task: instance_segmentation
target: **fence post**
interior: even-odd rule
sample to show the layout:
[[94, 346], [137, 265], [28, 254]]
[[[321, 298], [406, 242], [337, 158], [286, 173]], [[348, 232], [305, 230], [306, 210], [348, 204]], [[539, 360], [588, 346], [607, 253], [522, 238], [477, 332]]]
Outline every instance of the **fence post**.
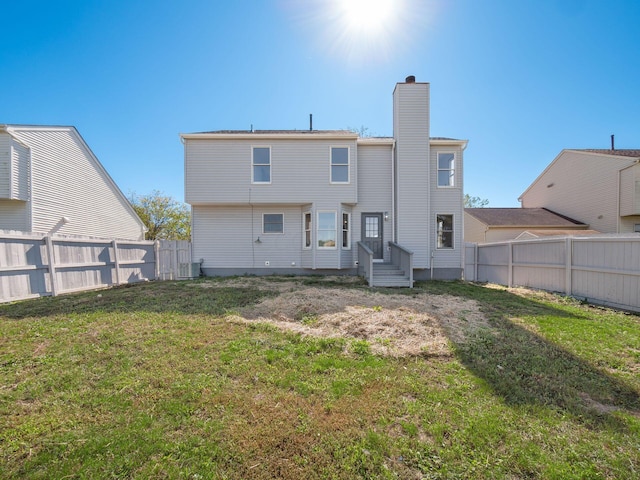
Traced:
[[47, 234], [44, 238], [46, 247], [49, 266], [50, 280], [51, 292], [52, 296], [57, 296], [57, 285], [55, 265], [55, 261], [53, 243], [52, 237]]
[[508, 242], [508, 286], [510, 289], [513, 285], [513, 242]]
[[112, 242], [112, 246], [114, 253], [114, 258], [115, 274], [116, 280], [115, 284], [118, 285], [122, 284], [121, 283], [120, 270], [119, 262], [118, 249], [118, 244], [115, 238]]
[[154, 255], [155, 263], [154, 267], [155, 275], [155, 280], [159, 280], [160, 278], [160, 241], [156, 240], [154, 244]]
[[572, 251], [573, 241], [571, 237], [567, 237], [565, 243], [565, 295], [572, 295]]

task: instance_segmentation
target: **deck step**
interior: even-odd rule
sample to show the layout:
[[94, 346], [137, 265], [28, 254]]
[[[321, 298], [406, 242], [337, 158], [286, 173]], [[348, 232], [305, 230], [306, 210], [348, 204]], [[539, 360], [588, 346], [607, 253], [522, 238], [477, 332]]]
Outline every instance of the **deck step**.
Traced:
[[380, 287], [412, 287], [411, 282], [408, 276], [406, 275], [404, 270], [401, 270], [399, 266], [386, 263], [378, 263], [373, 265], [373, 286]]

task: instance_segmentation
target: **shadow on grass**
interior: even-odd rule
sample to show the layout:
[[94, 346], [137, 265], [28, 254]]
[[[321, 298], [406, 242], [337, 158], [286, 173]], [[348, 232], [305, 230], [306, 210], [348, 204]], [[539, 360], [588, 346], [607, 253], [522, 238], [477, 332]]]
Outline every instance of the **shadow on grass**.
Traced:
[[90, 314], [96, 312], [141, 312], [222, 315], [229, 311], [259, 302], [263, 298], [273, 293], [249, 287], [225, 287], [224, 283], [211, 279], [207, 281], [168, 281], [131, 284], [102, 290], [62, 295], [55, 297], [47, 297], [8, 304], [0, 304], [0, 317], [20, 319], [30, 317], [46, 317], [73, 314]]
[[529, 316], [556, 316], [560, 322], [565, 318], [575, 318], [586, 322], [593, 321], [587, 316], [576, 313], [502, 290], [468, 284], [453, 292], [441, 285], [424, 286], [428, 292], [464, 295], [476, 299], [489, 320], [489, 327], [469, 333], [464, 342], [454, 342], [457, 356], [466, 367], [478, 377], [484, 380], [509, 405], [539, 405], [567, 412], [593, 426], [609, 424], [619, 428], [627, 427], [613, 412], [624, 411], [636, 417], [640, 415], [640, 396], [638, 391], [623, 381], [597, 368], [587, 361], [516, 323], [511, 319]]

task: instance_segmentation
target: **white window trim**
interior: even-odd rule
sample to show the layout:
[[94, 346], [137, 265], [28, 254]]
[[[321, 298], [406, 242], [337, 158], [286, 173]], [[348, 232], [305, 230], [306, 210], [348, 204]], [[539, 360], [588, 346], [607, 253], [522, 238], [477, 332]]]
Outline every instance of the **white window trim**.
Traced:
[[338, 220], [338, 212], [334, 210], [318, 210], [316, 216], [317, 220], [316, 227], [316, 232], [319, 232], [320, 222], [319, 218], [321, 213], [332, 213], [334, 216], [334, 223], [333, 230], [335, 233], [335, 242], [334, 246], [322, 246], [318, 245], [318, 243], [320, 236], [319, 234], [316, 234], [316, 245], [318, 250], [336, 250], [338, 247], [338, 243], [341, 239], [339, 241], [338, 236], [337, 222]]
[[[455, 218], [456, 218], [455, 214], [449, 213], [444, 213], [440, 212], [435, 214], [435, 244], [436, 250], [446, 250], [448, 251], [455, 250], [456, 231], [455, 226]], [[438, 247], [438, 216], [448, 215], [452, 217], [452, 226], [451, 230], [452, 236], [452, 247]]]
[[[263, 212], [262, 215], [262, 234], [265, 235], [284, 235], [285, 231], [285, 216], [283, 212]], [[265, 223], [265, 215], [281, 215], [282, 217], [282, 232], [266, 232], [264, 227]]]
[[[344, 250], [351, 250], [351, 232], [352, 228], [351, 219], [351, 213], [343, 211], [340, 219], [341, 221], [340, 238], [341, 248]], [[342, 245], [342, 236], [344, 231], [342, 217], [343, 215], [347, 215], [348, 219], [347, 239], [347, 246]]]
[[[455, 188], [456, 186], [457, 156], [455, 151], [438, 151], [436, 154], [436, 184], [437, 188]], [[439, 169], [439, 156], [442, 154], [453, 154], [453, 169]], [[450, 171], [452, 170], [453, 174], [453, 185], [439, 185], [439, 171]]]
[[[331, 145], [329, 148], [329, 174], [330, 184], [334, 184], [343, 185], [350, 184], [351, 162], [350, 147], [346, 145]], [[346, 165], [347, 169], [347, 181], [332, 181], [332, 169], [333, 165], [332, 150], [335, 148], [347, 148], [347, 159], [348, 161]], [[346, 166], [343, 164], [336, 164], [336, 166]]]
[[[302, 223], [302, 248], [305, 250], [311, 250], [313, 246], [314, 237], [313, 232], [314, 225], [312, 212], [310, 210], [303, 212]], [[310, 241], [308, 247], [306, 244], [306, 234], [307, 230], [305, 224], [307, 215], [309, 215], [310, 222], [309, 227], [309, 231]]]
[[[272, 183], [273, 174], [272, 165], [273, 164], [272, 159], [272, 153], [270, 145], [251, 145], [251, 183], [260, 185], [261, 184], [265, 185]], [[254, 164], [254, 148], [267, 148], [269, 151], [269, 182], [259, 181], [254, 180], [254, 167], [257, 165], [263, 166], [266, 164]]]

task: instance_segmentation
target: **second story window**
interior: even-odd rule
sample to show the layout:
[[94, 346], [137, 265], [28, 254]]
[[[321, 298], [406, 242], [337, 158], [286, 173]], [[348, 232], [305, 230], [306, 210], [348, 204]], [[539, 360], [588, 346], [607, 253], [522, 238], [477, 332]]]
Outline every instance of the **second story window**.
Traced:
[[455, 162], [455, 153], [437, 153], [437, 179], [439, 187], [450, 187], [454, 186]]
[[252, 152], [252, 183], [271, 183], [271, 163], [270, 156], [271, 151], [270, 147], [253, 147]]
[[349, 183], [349, 147], [331, 147], [331, 183]]

